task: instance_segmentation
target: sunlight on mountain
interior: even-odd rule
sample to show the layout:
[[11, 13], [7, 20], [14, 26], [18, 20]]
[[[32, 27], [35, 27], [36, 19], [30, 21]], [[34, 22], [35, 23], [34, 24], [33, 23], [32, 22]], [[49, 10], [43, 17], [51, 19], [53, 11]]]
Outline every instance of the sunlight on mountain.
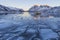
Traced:
[[40, 6], [40, 4], [35, 4], [35, 6]]

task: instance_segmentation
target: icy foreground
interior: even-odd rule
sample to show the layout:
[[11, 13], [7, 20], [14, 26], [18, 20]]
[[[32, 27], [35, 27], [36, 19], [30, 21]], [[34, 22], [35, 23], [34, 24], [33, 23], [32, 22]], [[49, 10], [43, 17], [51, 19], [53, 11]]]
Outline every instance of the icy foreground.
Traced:
[[27, 16], [23, 14], [10, 14], [6, 15], [2, 17], [0, 17], [1, 18], [0, 21], [0, 40], [60, 40], [60, 18], [44, 18], [34, 19], [31, 15], [27, 14], [29, 16]]

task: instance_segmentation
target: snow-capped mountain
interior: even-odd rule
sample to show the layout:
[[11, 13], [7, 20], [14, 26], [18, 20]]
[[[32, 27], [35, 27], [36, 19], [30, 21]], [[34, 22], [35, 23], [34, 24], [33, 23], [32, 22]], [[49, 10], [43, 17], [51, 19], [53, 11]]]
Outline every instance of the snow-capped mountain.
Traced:
[[1, 5], [0, 6], [0, 14], [5, 14], [7, 11], [7, 15], [9, 13], [19, 13], [17, 14], [21, 13], [23, 13], [21, 12], [25, 10], [22, 9], [10, 7], [8, 7]]
[[[45, 12], [52, 7], [44, 5], [37, 6], [39, 5], [35, 5], [29, 9], [29, 12], [33, 11], [34, 12], [30, 14], [32, 15], [36, 15], [33, 13], [37, 12], [41, 13], [40, 16], [43, 16], [41, 15], [46, 16], [45, 13]], [[44, 11], [44, 15], [43, 13]]]
[[[51, 7], [46, 5], [43, 5], [39, 6], [35, 5], [28, 10], [31, 12], [32, 11], [41, 13], [40, 16], [43, 17], [50, 17], [48, 16], [60, 17], [60, 6], [55, 7]], [[33, 13], [29, 13], [32, 15], [36, 15]]]
[[0, 5], [0, 11], [10, 11], [8, 10], [9, 8], [2, 5]]
[[35, 5], [28, 10], [30, 11], [38, 11], [51, 8], [52, 7], [44, 5], [38, 6], [39, 5]]

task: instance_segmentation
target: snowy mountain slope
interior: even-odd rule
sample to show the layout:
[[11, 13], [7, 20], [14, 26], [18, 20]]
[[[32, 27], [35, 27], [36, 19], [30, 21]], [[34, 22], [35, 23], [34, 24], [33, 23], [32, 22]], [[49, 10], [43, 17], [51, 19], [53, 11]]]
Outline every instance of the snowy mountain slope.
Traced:
[[30, 11], [36, 11], [32, 13], [29, 13], [34, 16], [36, 12], [39, 12], [41, 17], [50, 17], [48, 16], [60, 17], [60, 6], [55, 7], [45, 6], [46, 5], [38, 6], [35, 5], [28, 10]]
[[0, 14], [7, 14], [5, 13], [9, 14], [7, 13], [13, 13], [11, 14], [16, 13], [16, 14], [19, 13], [17, 14], [21, 13], [23, 13], [21, 12], [25, 10], [16, 8], [11, 7], [7, 7], [2, 5], [0, 5]]
[[30, 11], [38, 11], [51, 8], [52, 7], [44, 5], [38, 6], [39, 5], [35, 5], [28, 10]]
[[9, 8], [2, 5], [0, 5], [0, 11], [8, 11]]

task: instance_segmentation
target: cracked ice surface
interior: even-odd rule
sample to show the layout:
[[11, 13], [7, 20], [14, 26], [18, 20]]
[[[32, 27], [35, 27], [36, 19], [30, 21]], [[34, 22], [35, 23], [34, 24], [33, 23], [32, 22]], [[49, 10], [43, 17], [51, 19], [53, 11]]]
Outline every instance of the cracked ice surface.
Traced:
[[29, 16], [27, 16], [23, 14], [10, 14], [3, 16], [0, 20], [0, 40], [60, 40], [60, 18], [41, 18], [37, 19], [37, 20], [32, 17], [31, 15], [27, 14]]

